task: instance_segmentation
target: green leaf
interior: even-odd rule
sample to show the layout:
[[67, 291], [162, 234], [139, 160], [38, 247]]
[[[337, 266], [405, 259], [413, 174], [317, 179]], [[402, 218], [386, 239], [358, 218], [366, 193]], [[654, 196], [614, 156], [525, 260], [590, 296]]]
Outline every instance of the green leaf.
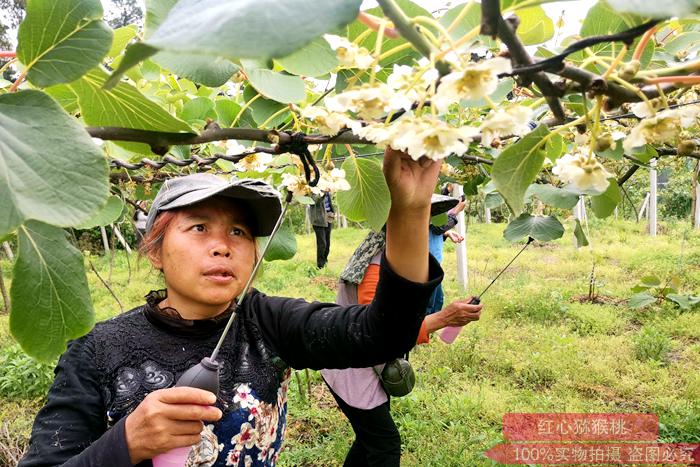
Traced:
[[124, 26], [114, 30], [114, 35], [112, 45], [107, 54], [107, 57], [114, 58], [122, 52], [126, 48], [127, 44], [137, 36], [138, 30], [138, 26], [134, 24]]
[[492, 170], [491, 176], [496, 187], [514, 214], [520, 214], [524, 206], [524, 197], [527, 189], [534, 180], [541, 169], [545, 156], [545, 150], [542, 140], [549, 132], [545, 125], [540, 125], [536, 129], [502, 151], [495, 161]]
[[[458, 16], [462, 15], [462, 19], [458, 22], [450, 33], [451, 38], [456, 41], [475, 30], [479, 30], [481, 22], [481, 7], [479, 3], [473, 2], [468, 2], [465, 4], [460, 4], [453, 7], [440, 17], [438, 21], [446, 28], [450, 26]], [[489, 37], [482, 35], [476, 35], [473, 39], [464, 45], [467, 46], [479, 41], [487, 48], [493, 48], [497, 46], [497, 42]], [[466, 13], [462, 14], [463, 8], [467, 8]]]
[[201, 97], [197, 97], [186, 102], [183, 106], [182, 110], [179, 114], [180, 118], [191, 124], [198, 122], [205, 122], [207, 118], [216, 119], [217, 115], [215, 109], [214, 102], [207, 98]]
[[579, 199], [579, 195], [563, 189], [555, 187], [549, 184], [533, 184], [528, 187], [525, 197], [536, 196], [546, 204], [563, 209], [571, 209], [575, 206]]
[[152, 57], [152, 60], [173, 73], [209, 87], [217, 87], [226, 83], [239, 69], [239, 67], [227, 59], [219, 57], [181, 54], [168, 52], [160, 52]]
[[30, 221], [18, 230], [19, 251], [13, 270], [13, 279], [10, 292], [12, 307], [9, 323], [11, 333], [26, 352], [39, 360], [48, 361], [54, 359], [65, 350], [67, 341], [82, 336], [94, 326], [94, 317], [89, 290], [83, 264], [82, 254], [69, 243], [63, 230], [40, 222]]
[[43, 92], [31, 90], [8, 94], [0, 95], [0, 201], [0, 236], [4, 236], [25, 221], [33, 219], [59, 226], [70, 226], [88, 219], [104, 204], [109, 191], [107, 162], [103, 154], [80, 124], [64, 112], [58, 104]]
[[[183, 138], [193, 134], [188, 124], [174, 117], [159, 105], [143, 96], [134, 86], [125, 82], [120, 82], [113, 88], [109, 90], [102, 89], [107, 77], [106, 73], [98, 68], [94, 68], [81, 79], [70, 84], [71, 89], [77, 94], [82, 116], [86, 124], [92, 126], [111, 126], [169, 132], [183, 132]], [[147, 154], [151, 151], [148, 145], [140, 143], [120, 143], [121, 146], [133, 151]]]
[[326, 40], [322, 38], [318, 38], [286, 57], [276, 60], [284, 69], [293, 74], [302, 76], [315, 77], [323, 75], [334, 69], [339, 64], [335, 51], [332, 50]]
[[56, 84], [74, 81], [101, 62], [109, 50], [112, 42], [112, 31], [102, 20], [102, 6], [99, 0], [80, 0], [66, 1], [44, 0], [32, 0], [27, 3], [26, 17], [19, 27], [17, 57], [28, 69], [27, 78], [34, 85], [44, 87]]
[[700, 296], [684, 295], [671, 293], [666, 295], [666, 298], [670, 300], [679, 305], [680, 309], [689, 310], [694, 306], [700, 303]]
[[390, 207], [390, 194], [380, 164], [372, 160], [362, 158], [350, 157], [343, 162], [341, 169], [345, 170], [347, 180], [352, 188], [347, 191], [340, 191], [337, 195], [340, 211], [350, 219], [356, 221], [367, 220], [374, 230], [379, 231], [387, 221]]
[[251, 69], [246, 68], [245, 71], [250, 83], [259, 93], [268, 98], [281, 103], [290, 103], [304, 101], [306, 94], [303, 80], [299, 76], [288, 75], [261, 68]]
[[357, 17], [361, 0], [327, 0], [320, 2], [313, 0], [288, 0], [284, 2], [273, 0], [242, 1], [238, 0], [180, 0], [171, 10], [148, 40], [149, 44], [163, 50], [197, 55], [201, 54], [227, 57], [232, 59], [243, 58], [268, 58], [285, 57], [324, 33], [346, 25]]
[[566, 152], [567, 148], [566, 142], [563, 137], [559, 134], [554, 134], [550, 139], [547, 144], [545, 149], [547, 158], [554, 163], [556, 160]]
[[107, 199], [107, 203], [94, 215], [89, 219], [74, 226], [77, 229], [88, 229], [100, 226], [108, 225], [116, 221], [122, 214], [124, 207], [124, 202], [117, 196], [111, 196]]
[[575, 224], [574, 235], [576, 240], [576, 244], [578, 248], [584, 247], [589, 245], [589, 242], [581, 225], [579, 219], [575, 219]]
[[504, 237], [509, 241], [514, 242], [523, 238], [530, 237], [542, 242], [554, 240], [562, 237], [564, 233], [564, 228], [560, 222], [554, 216], [532, 216], [527, 213], [523, 213], [517, 218], [509, 223], [504, 232]]
[[646, 164], [653, 159], [658, 157], [658, 151], [651, 145], [647, 144], [647, 145], [637, 148], [633, 149], [631, 156], [637, 159], [641, 162]]
[[121, 57], [117, 67], [114, 71], [104, 83], [103, 85], [105, 89], [111, 89], [119, 83], [122, 76], [128, 70], [142, 61], [154, 55], [158, 52], [158, 49], [141, 42], [137, 42], [130, 45], [126, 49], [125, 54]]
[[77, 97], [68, 85], [64, 84], [58, 84], [44, 89], [44, 92], [58, 102], [65, 111], [71, 114], [76, 114], [79, 110]]
[[487, 193], [484, 200], [484, 204], [485, 208], [491, 209], [495, 209], [501, 206], [504, 202], [504, 201], [501, 195], [495, 192], [491, 193]]
[[[256, 126], [260, 126], [267, 121], [266, 127], [275, 127], [282, 124], [290, 118], [289, 112], [283, 112], [268, 122], [268, 120], [272, 115], [286, 107], [285, 105], [275, 101], [260, 96], [253, 101], [249, 107], [252, 117], [255, 122]], [[252, 86], [246, 86], [243, 95], [245, 101], [249, 102], [259, 94]]]
[[533, 45], [545, 42], [552, 38], [554, 34], [554, 25], [552, 19], [548, 17], [541, 5], [528, 8], [520, 9], [517, 14], [520, 19], [520, 24], [517, 29], [517, 34], [525, 45]]
[[[267, 261], [286, 260], [293, 258], [297, 250], [297, 244], [295, 234], [287, 224], [282, 224], [273, 238], [269, 248], [265, 255], [264, 259]], [[269, 237], [261, 238], [261, 248], [264, 248], [269, 240]]]
[[219, 99], [215, 101], [215, 108], [217, 116], [217, 122], [223, 127], [229, 127], [240, 111], [241, 106], [232, 100], [230, 99]]
[[146, 38], [150, 37], [164, 20], [170, 11], [179, 0], [146, 0], [146, 21], [144, 34]]
[[650, 304], [656, 301], [656, 297], [653, 296], [645, 292], [641, 292], [633, 295], [629, 298], [628, 303], [630, 307], [635, 308], [641, 308]]
[[433, 216], [430, 220], [430, 224], [436, 226], [442, 226], [446, 225], [448, 221], [448, 217], [446, 212]]
[[609, 216], [613, 213], [616, 206], [621, 202], [622, 198], [621, 192], [619, 186], [614, 178], [609, 178], [610, 184], [605, 192], [596, 196], [591, 196], [591, 206], [594, 213], [598, 218], [604, 218]]
[[607, 159], [619, 161], [623, 159], [624, 153], [624, 149], [622, 145], [622, 140], [620, 140], [615, 143], [615, 148], [610, 148], [604, 151], [596, 151], [596, 155]]
[[651, 287], [657, 287], [661, 285], [661, 282], [659, 278], [655, 276], [646, 276], [641, 278], [641, 284], [646, 287], [650, 288]]

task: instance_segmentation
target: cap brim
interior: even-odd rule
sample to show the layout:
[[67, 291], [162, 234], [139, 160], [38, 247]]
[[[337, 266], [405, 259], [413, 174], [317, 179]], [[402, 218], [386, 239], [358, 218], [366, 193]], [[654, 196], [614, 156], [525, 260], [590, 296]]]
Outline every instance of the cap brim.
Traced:
[[459, 203], [459, 199], [443, 195], [433, 194], [431, 200], [431, 217], [442, 214], [448, 211], [454, 207]]
[[185, 194], [159, 208], [160, 212], [188, 206], [199, 203], [216, 196], [223, 196], [233, 199], [241, 200], [248, 208], [255, 223], [254, 230], [254, 236], [269, 236], [272, 232], [282, 210], [280, 198], [278, 192], [262, 181], [245, 179], [247, 180], [237, 180], [228, 185], [197, 190]]

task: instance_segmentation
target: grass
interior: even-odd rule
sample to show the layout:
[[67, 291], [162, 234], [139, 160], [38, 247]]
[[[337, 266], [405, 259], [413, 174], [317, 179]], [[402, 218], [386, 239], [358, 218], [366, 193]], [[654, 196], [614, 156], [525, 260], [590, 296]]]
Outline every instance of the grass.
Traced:
[[[684, 293], [700, 292], [700, 235], [679, 224], [664, 226], [664, 234], [652, 239], [644, 234], [640, 223], [591, 220], [591, 247], [576, 251], [569, 236], [551, 244], [531, 246], [484, 297], [485, 308], [480, 321], [467, 327], [451, 347], [437, 340], [413, 350], [411, 360], [417, 372], [418, 384], [410, 396], [392, 400], [392, 410], [403, 439], [403, 466], [495, 466], [482, 453], [501, 441], [502, 417], [506, 412], [656, 412], [661, 420], [660, 438], [667, 442], [700, 442], [700, 309], [682, 312], [666, 301], [640, 310], [629, 309], [624, 301], [639, 278], [653, 273], [664, 280], [672, 275], [680, 275]], [[339, 466], [353, 438], [351, 429], [315, 372], [310, 373], [311, 394], [293, 382], [290, 397], [289, 428], [280, 466]], [[256, 286], [267, 293], [333, 301], [335, 281], [350, 254], [363, 238], [364, 230], [334, 230], [329, 264], [321, 270], [315, 269], [313, 235], [298, 236], [298, 255], [291, 261], [267, 264]], [[468, 236], [470, 293], [478, 293], [520, 248], [502, 239], [503, 225], [472, 224]], [[114, 258], [111, 285], [126, 310], [141, 303], [148, 290], [162, 286], [159, 277], [145, 262], [132, 259], [130, 282], [125, 255]], [[7, 421], [14, 436], [25, 437], [34, 414], [42, 402], [41, 398], [0, 395], [0, 420]], [[98, 320], [114, 315], [121, 309], [91, 271], [88, 275]], [[444, 260], [446, 301], [464, 296], [456, 280], [454, 246], [447, 243]], [[13, 343], [8, 331], [7, 316], [0, 316], [0, 351], [11, 354]], [[590, 272], [594, 263], [598, 302], [587, 302]], [[109, 277], [108, 258], [92, 257], [102, 277]], [[8, 282], [10, 264], [1, 263]]]

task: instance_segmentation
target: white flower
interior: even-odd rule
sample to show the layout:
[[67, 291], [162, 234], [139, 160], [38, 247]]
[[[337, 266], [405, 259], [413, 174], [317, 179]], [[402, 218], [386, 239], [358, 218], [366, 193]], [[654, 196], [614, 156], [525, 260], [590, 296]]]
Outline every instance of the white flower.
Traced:
[[659, 144], [668, 143], [674, 143], [680, 133], [681, 127], [681, 117], [677, 112], [671, 111], [659, 112], [655, 117], [643, 119], [633, 128], [623, 143], [624, 150], [629, 152], [634, 148], [642, 146], [649, 143], [655, 143]]
[[374, 58], [366, 48], [358, 46], [345, 38], [335, 35], [325, 34], [324, 38], [335, 52], [340, 64], [346, 67], [353, 68], [366, 69], [370, 67], [374, 61]]
[[390, 144], [393, 148], [406, 151], [415, 161], [424, 156], [437, 161], [453, 154], [462, 155], [468, 148], [468, 144], [479, 131], [474, 127], [463, 127], [457, 128], [435, 118], [424, 117], [401, 119], [394, 127], [393, 138]]
[[387, 78], [387, 85], [395, 91], [391, 104], [395, 108], [402, 108], [409, 111], [414, 102], [422, 100], [426, 95], [429, 87], [438, 77], [437, 69], [431, 68], [423, 72], [418, 72], [408, 65], [400, 65], [394, 64], [393, 71], [391, 75]]
[[238, 161], [235, 165], [236, 169], [240, 171], [256, 171], [262, 173], [267, 169], [269, 163], [272, 161], [273, 157], [271, 154], [263, 153], [255, 153], [244, 158]]
[[511, 72], [511, 65], [508, 59], [501, 57], [491, 59], [469, 64], [463, 69], [450, 73], [442, 78], [435, 94], [432, 99], [433, 103], [440, 112], [445, 112], [452, 103], [458, 102], [462, 99], [479, 99], [491, 94], [496, 90], [498, 83], [498, 74]]
[[338, 132], [350, 123], [350, 119], [346, 116], [340, 113], [330, 112], [326, 109], [320, 107], [308, 106], [302, 110], [301, 115], [302, 117], [311, 121], [316, 125], [319, 132], [324, 135], [330, 136], [338, 134]]
[[393, 134], [390, 127], [386, 126], [382, 123], [371, 123], [365, 126], [357, 125], [353, 125], [352, 130], [354, 134], [374, 143], [378, 146], [382, 148], [386, 147], [389, 143]]
[[234, 139], [230, 139], [226, 141], [226, 155], [237, 155], [246, 152], [247, 148]]
[[235, 404], [239, 404], [241, 408], [246, 409], [255, 406], [259, 404], [258, 400], [252, 395], [250, 386], [247, 384], [240, 384], [236, 389], [235, 395], [233, 401]]
[[237, 447], [239, 445], [248, 449], [252, 449], [255, 445], [258, 438], [258, 434], [256, 429], [248, 422], [243, 422], [240, 427], [240, 432], [234, 436], [231, 440], [231, 444]]
[[566, 154], [557, 160], [552, 172], [559, 177], [562, 182], [569, 184], [579, 191], [590, 194], [599, 194], [606, 191], [610, 183], [608, 179], [612, 176], [594, 156], [588, 157], [581, 153], [575, 153], [573, 154]]
[[321, 191], [328, 191], [332, 192], [343, 191], [347, 191], [352, 188], [345, 178], [345, 171], [341, 169], [335, 168], [328, 172], [322, 172], [317, 188]]
[[659, 110], [662, 101], [654, 99], [648, 102], [644, 101], [639, 102], [631, 104], [630, 107], [631, 112], [636, 116], [640, 118], [645, 118], [654, 116], [657, 110]]
[[394, 93], [385, 83], [379, 83], [374, 85], [364, 85], [361, 87], [349, 90], [335, 96], [326, 99], [326, 107], [332, 111], [339, 112], [350, 111], [356, 113], [361, 118], [367, 120], [372, 120], [382, 117], [392, 110], [398, 110], [398, 107], [392, 106], [392, 100]]
[[505, 136], [512, 135], [520, 136], [530, 131], [529, 123], [532, 116], [532, 109], [524, 106], [513, 106], [506, 109], [497, 109], [489, 114], [479, 128], [482, 136], [481, 144], [485, 146], [490, 146], [495, 139]]
[[306, 182], [305, 178], [299, 175], [295, 175], [290, 173], [282, 173], [282, 185], [295, 196], [307, 196], [311, 194], [312, 190], [310, 186]]
[[674, 110], [680, 118], [682, 127], [687, 128], [694, 125], [700, 113], [700, 106], [696, 105], [688, 105], [690, 106], [679, 107]]

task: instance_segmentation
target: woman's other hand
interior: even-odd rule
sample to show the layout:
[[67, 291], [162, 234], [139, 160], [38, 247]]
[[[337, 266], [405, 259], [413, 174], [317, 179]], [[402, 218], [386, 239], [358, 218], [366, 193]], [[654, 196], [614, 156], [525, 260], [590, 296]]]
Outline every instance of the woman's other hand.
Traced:
[[218, 408], [210, 406], [216, 402], [216, 396], [208, 391], [187, 387], [174, 387], [155, 391], [147, 395], [144, 399], [128, 417], [125, 422], [125, 434], [131, 462], [135, 464], [175, 448], [189, 446], [199, 443], [204, 421], [213, 422], [219, 420], [223, 414]]
[[445, 232], [445, 236], [450, 239], [453, 243], [461, 243], [464, 239], [465, 238], [458, 233], [452, 230]]
[[384, 173], [391, 195], [392, 209], [415, 211], [423, 209], [430, 209], [431, 196], [436, 186], [441, 163], [424, 157], [415, 162], [407, 153], [398, 151], [387, 147], [384, 157]]
[[479, 320], [483, 304], [474, 305], [469, 303], [473, 297], [454, 301], [438, 312], [426, 316], [425, 320], [426, 328], [428, 334], [449, 326], [454, 327], [458, 327], [466, 325], [471, 322]]

